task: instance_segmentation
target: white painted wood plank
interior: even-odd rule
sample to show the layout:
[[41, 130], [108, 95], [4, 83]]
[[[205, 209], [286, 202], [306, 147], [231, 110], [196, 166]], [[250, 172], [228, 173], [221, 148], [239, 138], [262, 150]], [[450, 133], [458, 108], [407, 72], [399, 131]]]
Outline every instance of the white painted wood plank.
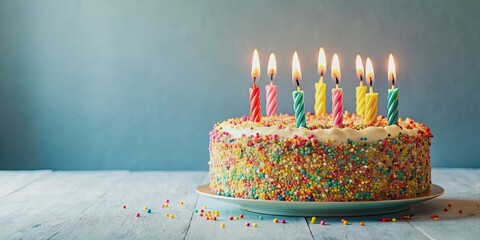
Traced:
[[[397, 222], [378, 222], [379, 218], [396, 218], [407, 213], [398, 213], [392, 214], [378, 216], [358, 217], [347, 217], [348, 225], [343, 225], [341, 221], [342, 218], [327, 218], [317, 217], [317, 224], [310, 224], [310, 218], [307, 219], [312, 233], [315, 239], [389, 239], [393, 240], [398, 239], [405, 239], [406, 235], [410, 239], [429, 239], [426, 235], [405, 221], [397, 220]], [[320, 220], [325, 220], [326, 225], [320, 225]], [[364, 222], [365, 226], [361, 226], [358, 224], [362, 221]]]
[[90, 208], [93, 204], [97, 203], [99, 198], [111, 189], [112, 185], [129, 173], [127, 171], [115, 172], [55, 172], [32, 183], [20, 190], [15, 192], [4, 198], [0, 199], [0, 239], [47, 239], [61, 232], [63, 224], [76, 218], [84, 216], [83, 213]]
[[[197, 198], [195, 187], [200, 184], [207, 174], [206, 172], [133, 172], [120, 181], [88, 209], [79, 214], [70, 214], [70, 219], [59, 226], [53, 226], [49, 228], [59, 232], [53, 239], [184, 239], [191, 219]], [[168, 208], [160, 208], [167, 198], [171, 201]], [[143, 210], [143, 206], [148, 206], [152, 209], [152, 213], [148, 214]], [[165, 212], [175, 214], [173, 219], [164, 217]], [[141, 214], [140, 218], [134, 217], [137, 212]], [[123, 204], [127, 205], [127, 209], [120, 208]], [[179, 205], [182, 200], [185, 205]]]
[[[432, 182], [443, 187], [446, 191], [445, 195], [440, 198], [416, 205], [414, 205], [415, 217], [410, 223], [425, 234], [435, 239], [478, 239], [480, 235], [480, 191], [476, 188], [471, 186], [470, 182], [480, 180], [478, 174], [474, 171], [463, 169], [433, 169]], [[440, 221], [434, 221], [429, 217], [435, 214], [439, 216]], [[445, 212], [444, 209], [449, 203], [453, 206]], [[463, 210], [462, 215], [457, 211]], [[469, 179], [468, 182], [463, 179]]]
[[0, 171], [0, 199], [22, 188], [38, 179], [52, 173], [52, 170], [39, 170], [37, 171]]
[[[237, 206], [213, 200], [200, 196], [196, 207], [199, 211], [204, 205], [207, 206], [207, 211], [218, 210], [220, 215], [216, 221], [206, 220], [205, 217], [200, 217], [198, 213], [194, 214], [186, 239], [275, 239], [313, 239], [304, 217], [292, 217], [273, 216], [253, 213], [241, 210]], [[235, 220], [229, 220], [229, 216], [238, 216], [241, 214], [245, 215], [243, 219]], [[287, 222], [286, 224], [278, 223], [274, 223], [273, 220], [275, 217], [280, 220], [284, 218]], [[253, 223], [257, 223], [257, 228], [252, 227]], [[225, 224], [225, 228], [219, 227], [223, 223]], [[248, 221], [252, 226], [246, 227]], [[259, 220], [259, 216], [263, 216], [263, 220]], [[203, 182], [208, 183], [208, 177]]]

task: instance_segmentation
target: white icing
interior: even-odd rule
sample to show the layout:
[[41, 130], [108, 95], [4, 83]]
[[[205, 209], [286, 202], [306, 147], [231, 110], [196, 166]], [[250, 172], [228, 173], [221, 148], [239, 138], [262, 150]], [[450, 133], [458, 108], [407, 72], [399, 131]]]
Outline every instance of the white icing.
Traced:
[[279, 129], [275, 127], [252, 127], [244, 128], [240, 126], [234, 126], [224, 122], [218, 126], [222, 127], [222, 131], [228, 132], [233, 138], [240, 138], [243, 134], [247, 136], [258, 134], [262, 136], [269, 135], [273, 135], [277, 134], [278, 137], [285, 138], [292, 138], [296, 135], [300, 137], [306, 138], [313, 134], [313, 137], [319, 141], [323, 142], [335, 140], [332, 142], [346, 142], [348, 138], [353, 141], [360, 141], [360, 138], [367, 138], [366, 142], [372, 142], [387, 138], [389, 133], [391, 137], [397, 137], [399, 133], [411, 135], [417, 135], [419, 128], [406, 129], [402, 129], [398, 126], [394, 125], [383, 127], [369, 127], [359, 130], [348, 128], [342, 128], [320, 129], [310, 130], [306, 128], [291, 128]]

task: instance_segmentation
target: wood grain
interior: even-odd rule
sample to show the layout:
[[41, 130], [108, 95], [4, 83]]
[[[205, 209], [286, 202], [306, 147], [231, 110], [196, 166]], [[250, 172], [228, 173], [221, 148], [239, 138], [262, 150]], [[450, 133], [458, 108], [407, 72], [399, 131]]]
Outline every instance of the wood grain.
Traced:
[[129, 173], [125, 171], [119, 172], [92, 172], [55, 172], [38, 180], [0, 200], [0, 239], [18, 239], [49, 238], [56, 235], [61, 231], [66, 229], [63, 227], [66, 222], [75, 220], [84, 216], [83, 213], [94, 204], [98, 203], [98, 199], [108, 191], [109, 191], [114, 183]]
[[[475, 171], [464, 169], [433, 169], [432, 174], [432, 181], [445, 189], [446, 193], [442, 197], [412, 206], [415, 213], [414, 219], [409, 222], [418, 229], [428, 236], [434, 239], [478, 239], [480, 235], [480, 191], [469, 183], [479, 183], [480, 177]], [[433, 215], [439, 215], [440, 221], [435, 221], [430, 218]], [[464, 212], [462, 214], [458, 213], [460, 209]], [[444, 211], [444, 208], [448, 208], [448, 211]], [[450, 203], [452, 207], [447, 207]]]
[[[380, 217], [396, 217], [405, 213], [382, 216], [348, 218], [350, 225], [344, 226], [338, 218], [324, 218], [318, 217], [317, 224], [309, 224], [310, 218], [277, 216], [287, 220], [287, 224], [273, 223], [274, 216], [262, 215], [263, 220], [258, 220], [259, 214], [243, 211], [236, 206], [197, 196], [194, 190], [196, 186], [208, 181], [207, 172], [135, 172], [117, 171], [91, 172], [60, 172], [40, 171], [0, 172], [0, 239], [149, 239], [250, 239], [400, 239], [476, 239], [480, 234], [480, 169], [433, 169], [433, 182], [445, 188], [446, 194], [440, 198], [416, 205], [407, 213], [414, 213], [413, 219], [408, 221], [386, 222], [377, 222]], [[193, 212], [195, 208], [201, 209], [204, 204], [208, 210], [219, 210], [220, 215], [217, 221], [208, 221]], [[244, 219], [229, 221], [228, 217], [244, 214]], [[171, 201], [168, 208], [160, 208], [167, 198]], [[148, 215], [143, 209], [146, 204], [154, 211]], [[433, 221], [429, 216], [439, 214], [440, 221]], [[165, 218], [164, 213], [173, 213], [175, 218]], [[257, 223], [257, 228], [244, 226], [248, 221], [250, 224]], [[318, 224], [321, 220], [327, 221], [326, 227]], [[140, 218], [134, 217], [137, 212], [142, 213]], [[359, 226], [359, 221], [364, 221], [366, 226]], [[220, 227], [221, 222], [225, 224], [225, 228]], [[180, 201], [184, 201], [185, 205], [180, 205]], [[127, 209], [120, 208], [125, 204]]]
[[[186, 239], [286, 239], [313, 239], [304, 217], [288, 217], [264, 215], [244, 211], [233, 205], [213, 200], [200, 196], [195, 207], [199, 210], [205, 205], [207, 207], [206, 211], [218, 210], [220, 215], [216, 221], [206, 220], [205, 216], [200, 218], [199, 213], [194, 214]], [[241, 213], [245, 217], [238, 220], [229, 220], [229, 216], [239, 216]], [[272, 222], [274, 218], [282, 219], [286, 219], [286, 224]], [[221, 228], [221, 223], [225, 223], [225, 228]], [[251, 223], [250, 227], [246, 227], [246, 223]], [[208, 178], [205, 178], [204, 183], [208, 183]], [[253, 223], [257, 224], [256, 228], [252, 227]], [[258, 219], [261, 215], [263, 220]]]
[[[54, 239], [105, 239], [109, 238], [116, 239], [183, 239], [186, 234], [197, 198], [194, 187], [206, 176], [206, 172], [133, 172], [120, 181], [105, 194], [99, 198], [95, 204], [80, 214], [57, 228], [59, 233]], [[165, 203], [166, 199], [170, 200], [168, 209], [160, 206]], [[143, 209], [146, 205], [153, 211], [149, 215]], [[175, 214], [173, 219], [165, 217], [165, 213]], [[141, 214], [140, 218], [135, 217], [136, 212]], [[179, 204], [183, 201], [184, 205]], [[123, 209], [124, 204], [127, 208]]]
[[40, 170], [38, 171], [0, 171], [0, 199], [3, 197], [8, 195], [24, 187], [38, 179], [52, 173], [52, 170]]

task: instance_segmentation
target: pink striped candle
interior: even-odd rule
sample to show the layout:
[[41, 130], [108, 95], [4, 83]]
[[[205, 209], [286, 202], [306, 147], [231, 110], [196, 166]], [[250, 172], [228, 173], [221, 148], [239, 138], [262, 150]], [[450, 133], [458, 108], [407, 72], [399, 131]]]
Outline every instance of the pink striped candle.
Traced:
[[332, 106], [333, 124], [334, 126], [339, 128], [343, 126], [343, 89], [339, 87], [339, 81], [341, 77], [341, 75], [338, 57], [336, 53], [335, 53], [332, 60], [332, 68], [331, 72], [332, 80], [335, 80], [336, 85], [336, 89], [332, 89]]
[[270, 77], [270, 84], [265, 86], [266, 96], [266, 115], [268, 116], [272, 116], [276, 115], [277, 111], [277, 86], [273, 84], [273, 81], [277, 71], [276, 68], [276, 60], [275, 55], [271, 52], [269, 59], [267, 72], [269, 77]]
[[260, 122], [261, 117], [260, 98], [260, 88], [256, 86], [256, 81], [259, 79], [260, 75], [260, 66], [258, 52], [255, 48], [252, 60], [252, 67], [251, 76], [253, 80], [253, 85], [249, 90], [250, 115], [250, 121], [256, 122]]
[[275, 116], [277, 112], [277, 86], [272, 84], [265, 86], [266, 96], [266, 115], [269, 116]]
[[332, 89], [332, 105], [333, 125], [338, 128], [342, 127], [343, 123], [343, 89], [341, 88], [334, 88], [336, 89]]

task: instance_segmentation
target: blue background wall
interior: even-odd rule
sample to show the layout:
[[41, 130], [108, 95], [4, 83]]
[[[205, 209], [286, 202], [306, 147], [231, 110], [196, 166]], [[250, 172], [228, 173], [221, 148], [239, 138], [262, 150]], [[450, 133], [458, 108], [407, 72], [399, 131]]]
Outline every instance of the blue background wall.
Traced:
[[[398, 83], [401, 93], [400, 114], [428, 124], [435, 135], [432, 147], [432, 161], [435, 166], [480, 167], [480, 150], [478, 146], [480, 89], [480, 27], [480, 1], [372, 1], [171, 1], [80, 1], [68, 0], [48, 1], [2, 0], [0, 4], [0, 169], [208, 169], [208, 133], [214, 123], [229, 117], [248, 114], [248, 90], [252, 49], [259, 48], [263, 71], [266, 67], [268, 52], [276, 52], [278, 64], [279, 111], [292, 113], [290, 69], [293, 51], [298, 50], [302, 67], [307, 110], [313, 111], [313, 85], [316, 80], [316, 59], [319, 46], [325, 47], [329, 60], [336, 51], [341, 61], [346, 110], [354, 111], [355, 59], [356, 53], [372, 57], [377, 78], [375, 89], [380, 93], [379, 112], [385, 114], [387, 55], [392, 52], [396, 55]], [[267, 84], [265, 70], [259, 85]]]

